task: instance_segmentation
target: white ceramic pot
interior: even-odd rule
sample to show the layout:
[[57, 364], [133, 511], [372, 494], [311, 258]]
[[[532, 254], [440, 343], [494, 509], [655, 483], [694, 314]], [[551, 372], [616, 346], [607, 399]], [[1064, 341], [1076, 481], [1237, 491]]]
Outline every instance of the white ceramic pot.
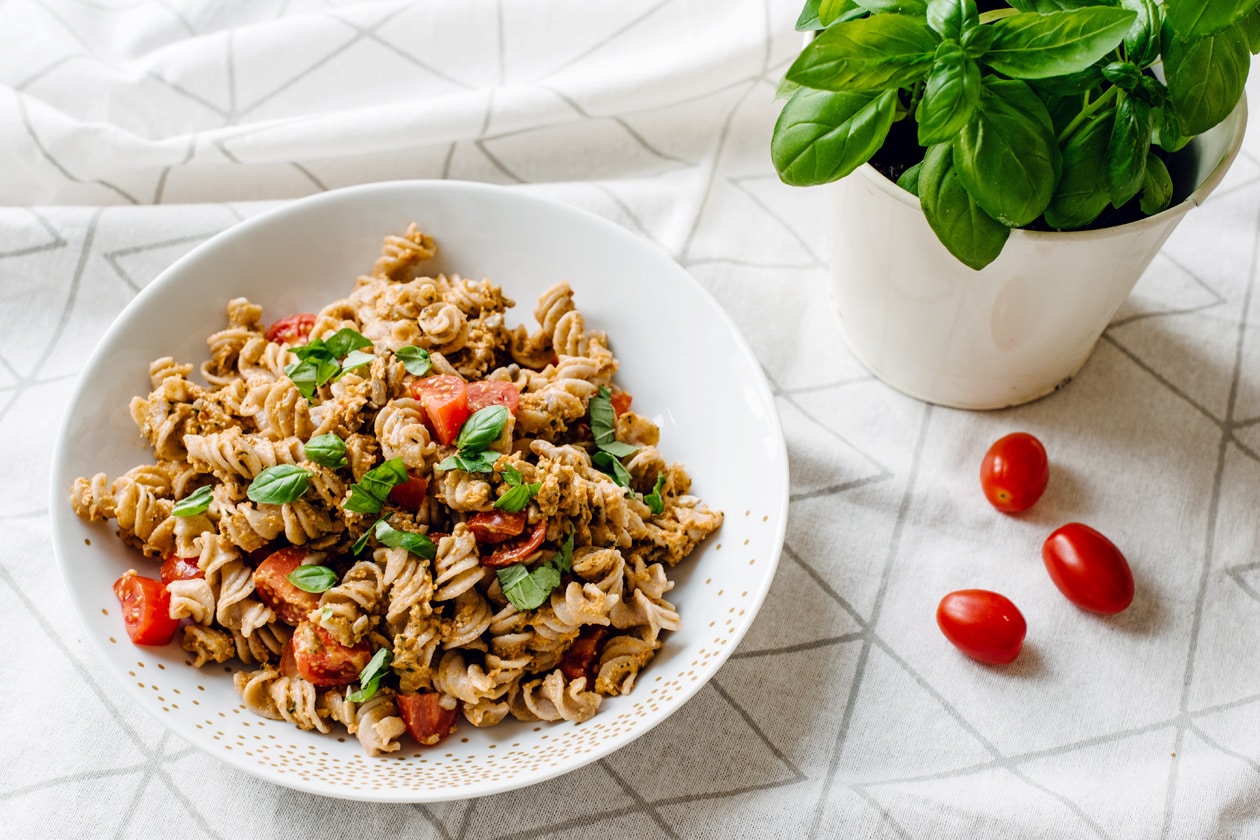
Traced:
[[916, 199], [867, 165], [828, 187], [832, 198], [831, 274], [845, 341], [856, 357], [880, 379], [906, 394], [928, 402], [966, 409], [995, 409], [1028, 402], [1060, 388], [1081, 368], [1110, 320], [1179, 221], [1215, 189], [1240, 149], [1246, 122], [1245, 101], [1225, 121], [1197, 139], [1193, 183], [1199, 185], [1185, 201], [1157, 215], [1112, 228], [1074, 232], [1013, 231], [998, 259], [977, 273], [946, 252], [927, 223]]

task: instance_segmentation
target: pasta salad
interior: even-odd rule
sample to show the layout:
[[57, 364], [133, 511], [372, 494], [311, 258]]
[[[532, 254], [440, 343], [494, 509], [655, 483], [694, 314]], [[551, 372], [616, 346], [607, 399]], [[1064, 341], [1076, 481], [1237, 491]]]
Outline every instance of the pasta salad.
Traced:
[[603, 332], [587, 329], [566, 281], [543, 292], [533, 313], [537, 328], [507, 326], [504, 315], [515, 303], [489, 281], [423, 273], [437, 245], [415, 226], [387, 238], [370, 274], [358, 278], [350, 294], [315, 313], [288, 315], [266, 325], [261, 308], [243, 297], [228, 302], [226, 327], [208, 337], [209, 356], [193, 379], [194, 365], [163, 357], [150, 364], [150, 394], [132, 399], [129, 411], [155, 458], [112, 479], [102, 473], [77, 479], [70, 496], [76, 514], [89, 521], [114, 520], [120, 538], [150, 560], [150, 572], [127, 571], [114, 585], [130, 637], [136, 644], [180, 644], [195, 667], [237, 660], [234, 685], [250, 711], [324, 733], [343, 726], [373, 755], [398, 751], [404, 732], [425, 746], [440, 742], [460, 725], [491, 726], [505, 719], [583, 721], [595, 715], [603, 698], [626, 693], [681, 619], [665, 596], [674, 585], [666, 573], [722, 524], [723, 516], [690, 493], [690, 476], [658, 452], [659, 429], [612, 380], [619, 365]]

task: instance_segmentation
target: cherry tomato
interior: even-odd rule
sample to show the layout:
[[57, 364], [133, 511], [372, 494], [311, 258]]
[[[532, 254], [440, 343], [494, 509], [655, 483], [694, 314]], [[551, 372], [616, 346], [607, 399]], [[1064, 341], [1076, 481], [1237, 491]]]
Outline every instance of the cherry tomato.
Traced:
[[466, 391], [470, 411], [475, 413], [479, 409], [494, 405], [502, 405], [508, 408], [511, 413], [515, 414], [520, 400], [520, 393], [512, 383], [494, 380], [484, 380], [466, 384]]
[[471, 414], [467, 396], [466, 383], [460, 377], [448, 375], [436, 375], [413, 380], [410, 387], [413, 397], [420, 402], [425, 411], [430, 429], [441, 444], [448, 445], [454, 443], [462, 426]]
[[254, 571], [254, 584], [260, 599], [272, 609], [281, 620], [295, 626], [319, 605], [320, 594], [302, 590], [287, 579], [288, 575], [302, 563], [308, 553], [304, 548], [284, 547], [270, 554]]
[[1134, 578], [1125, 557], [1109, 539], [1095, 529], [1080, 523], [1068, 523], [1052, 533], [1043, 544], [1042, 553], [1044, 563], [1053, 582], [1068, 599], [1081, 608], [1103, 614], [1113, 614], [1123, 611], [1131, 604], [1135, 593]]
[[204, 578], [204, 574], [198, 565], [199, 557], [186, 558], [171, 554], [167, 558], [162, 565], [160, 571], [160, 577], [163, 584], [168, 584], [176, 580], [184, 580]]
[[1004, 664], [1013, 661], [1019, 655], [1026, 632], [1026, 622], [1017, 607], [1003, 595], [988, 590], [971, 589], [951, 592], [942, 599], [937, 609], [936, 618], [941, 631], [952, 644], [969, 657], [992, 664]]
[[294, 346], [306, 343], [315, 322], [316, 317], [314, 313], [303, 313], [292, 315], [279, 319], [267, 328], [265, 335], [268, 341]]
[[527, 514], [523, 511], [514, 513], [498, 510], [474, 513], [467, 519], [467, 526], [480, 544], [498, 544], [521, 534], [527, 523]]
[[611, 398], [611, 404], [616, 416], [620, 416], [630, 409], [633, 397], [627, 392], [618, 389], [612, 391]]
[[300, 678], [301, 674], [298, 669], [294, 652], [293, 640], [291, 636], [284, 646], [278, 666], [278, 670], [281, 676], [292, 678]]
[[428, 481], [425, 477], [417, 475], [409, 471], [409, 480], [392, 487], [388, 495], [388, 500], [395, 505], [409, 511], [416, 512], [422, 507], [427, 493]]
[[459, 701], [449, 710], [441, 705], [441, 695], [434, 691], [413, 694], [399, 694], [394, 698], [397, 708], [407, 730], [418, 743], [425, 746], [435, 745], [456, 730], [456, 719], [459, 709]]
[[491, 554], [481, 556], [481, 565], [490, 568], [497, 568], [512, 565], [523, 561], [536, 551], [543, 543], [546, 532], [546, 520], [539, 520], [529, 532], [500, 544]]
[[372, 650], [367, 639], [352, 647], [343, 646], [324, 628], [309, 621], [302, 621], [295, 629], [291, 640], [294, 662], [300, 677], [317, 686], [343, 686], [358, 680], [360, 673], [372, 658]]
[[172, 640], [179, 625], [178, 620], [170, 617], [170, 597], [162, 581], [140, 576], [133, 570], [129, 570], [113, 584], [113, 589], [120, 602], [125, 628], [132, 642], [137, 645], [158, 646], [167, 644]]
[[587, 689], [590, 690], [594, 683], [596, 658], [609, 631], [608, 626], [590, 624], [583, 627], [578, 637], [565, 653], [558, 667], [567, 679], [572, 680], [585, 676], [588, 680]]
[[1041, 442], [1031, 434], [1019, 432], [1007, 435], [994, 442], [983, 458], [980, 471], [981, 486], [986, 497], [995, 508], [1006, 513], [1017, 513], [1029, 509], [1043, 494], [1049, 478], [1049, 465], [1046, 452]]

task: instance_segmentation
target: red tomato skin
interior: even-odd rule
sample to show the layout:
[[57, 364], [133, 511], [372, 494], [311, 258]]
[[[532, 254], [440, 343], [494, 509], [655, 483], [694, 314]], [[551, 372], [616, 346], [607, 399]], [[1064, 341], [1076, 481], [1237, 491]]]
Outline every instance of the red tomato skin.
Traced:
[[1014, 603], [999, 593], [978, 589], [952, 591], [941, 600], [936, 615], [938, 626], [947, 639], [964, 654], [976, 660], [992, 664], [1006, 664], [1013, 661], [1019, 655], [1027, 630], [1026, 621]]
[[466, 392], [469, 408], [473, 413], [482, 408], [495, 405], [503, 405], [514, 415], [519, 404], [520, 394], [515, 385], [509, 382], [494, 380], [483, 380], [466, 384]]
[[160, 571], [160, 577], [163, 584], [168, 584], [177, 580], [203, 579], [204, 574], [198, 565], [198, 557], [184, 558], [171, 553], [162, 565]]
[[303, 563], [308, 553], [304, 548], [284, 547], [270, 554], [254, 571], [254, 585], [260, 599], [271, 608], [282, 621], [296, 626], [314, 609], [319, 606], [320, 594], [303, 591], [288, 580], [286, 576]]
[[428, 481], [425, 477], [417, 475], [409, 471], [409, 478], [406, 482], [393, 486], [388, 495], [388, 500], [395, 505], [411, 512], [419, 511], [423, 505], [426, 497], [428, 486]]
[[558, 667], [567, 679], [575, 680], [581, 677], [587, 677], [587, 689], [594, 685], [596, 674], [597, 656], [609, 632], [607, 626], [590, 624], [583, 627], [578, 637], [566, 651]]
[[446, 446], [454, 443], [464, 423], [472, 413], [468, 403], [466, 382], [459, 377], [448, 375], [436, 375], [413, 380], [410, 387], [412, 396], [420, 402], [426, 413], [427, 424], [438, 441]]
[[619, 417], [630, 409], [633, 399], [632, 395], [625, 391], [619, 390], [613, 390], [610, 401], [616, 417]]
[[299, 313], [281, 318], [268, 327], [265, 334], [267, 340], [276, 343], [294, 346], [305, 344], [315, 323], [316, 315], [312, 313]]
[[432, 746], [438, 743], [457, 730], [456, 719], [459, 712], [459, 702], [453, 709], [445, 709], [440, 704], [441, 694], [431, 691], [412, 694], [396, 694], [395, 699], [396, 707], [409, 733], [421, 746]]
[[298, 673], [302, 678], [318, 686], [344, 686], [358, 680], [360, 673], [370, 660], [373, 653], [367, 639], [352, 647], [343, 646], [324, 628], [309, 621], [303, 621], [295, 628], [291, 641], [294, 662]]
[[980, 471], [981, 486], [988, 501], [998, 510], [1005, 513], [1019, 513], [1032, 507], [1043, 494], [1049, 480], [1049, 461], [1044, 446], [1035, 436], [1021, 431], [1004, 436], [992, 444], [982, 460]]
[[499, 544], [522, 533], [527, 523], [527, 514], [523, 511], [514, 513], [498, 510], [473, 513], [465, 523], [480, 544]]
[[1056, 586], [1069, 601], [1086, 610], [1107, 615], [1119, 613], [1132, 603], [1135, 593], [1135, 586], [1131, 568], [1121, 551], [1104, 535], [1087, 525], [1074, 522], [1065, 525], [1053, 532], [1043, 543], [1042, 556], [1046, 569]]
[[482, 566], [490, 568], [500, 568], [524, 561], [540, 547], [544, 541], [546, 532], [546, 520], [539, 520], [530, 531], [498, 545], [492, 553], [481, 556], [480, 562]]
[[147, 646], [162, 646], [171, 642], [179, 625], [179, 621], [170, 617], [170, 597], [164, 584], [158, 580], [140, 576], [134, 570], [130, 570], [113, 583], [113, 590], [120, 603], [125, 628], [133, 644]]

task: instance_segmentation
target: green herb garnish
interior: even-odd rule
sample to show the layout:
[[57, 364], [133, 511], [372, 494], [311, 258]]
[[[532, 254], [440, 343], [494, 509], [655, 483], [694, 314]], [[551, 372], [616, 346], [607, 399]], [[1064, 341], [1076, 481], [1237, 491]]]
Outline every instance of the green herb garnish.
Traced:
[[176, 502], [172, 509], [172, 514], [181, 517], [193, 516], [203, 513], [208, 509], [212, 499], [212, 486], [206, 485], [197, 489], [186, 497]]
[[330, 432], [313, 438], [305, 445], [304, 450], [306, 458], [311, 461], [325, 467], [336, 469], [347, 465], [345, 442], [337, 435]]
[[660, 515], [664, 510], [664, 500], [661, 491], [666, 481], [664, 471], [658, 474], [653, 490], [650, 493], [643, 496], [643, 500], [647, 505], [653, 515]]
[[529, 483], [524, 483], [522, 474], [514, 467], [509, 464], [505, 466], [501, 473], [505, 482], [512, 488], [500, 497], [494, 504], [494, 508], [514, 513], [524, 509], [541, 488], [541, 483], [537, 482]]
[[596, 395], [589, 400], [590, 427], [598, 451], [592, 455], [592, 460], [596, 467], [613, 478], [618, 485], [628, 487], [631, 481], [631, 476], [622, 463], [621, 459], [638, 451], [638, 447], [618, 441], [615, 436], [615, 426], [616, 414], [611, 402], [611, 391], [605, 386], [601, 386]]
[[348, 694], [346, 699], [356, 703], [361, 703], [371, 698], [378, 690], [382, 677], [386, 674], [392, 658], [391, 652], [385, 648], [380, 648], [359, 674], [361, 688]]
[[306, 344], [289, 349], [299, 360], [285, 367], [285, 372], [297, 386], [304, 397], [309, 401], [313, 400], [315, 390], [354, 368], [369, 363], [374, 357], [369, 354], [358, 352], [363, 348], [372, 346], [372, 341], [351, 328], [343, 328], [327, 339], [314, 339]]
[[396, 485], [407, 481], [409, 477], [401, 458], [394, 458], [367, 472], [359, 482], [351, 486], [349, 496], [343, 504], [343, 508], [349, 511], [359, 513], [380, 513], [391, 489]]
[[391, 526], [386, 520], [382, 519], [377, 522], [372, 530], [378, 542], [388, 547], [395, 548], [401, 547], [413, 554], [425, 559], [433, 559], [436, 555], [436, 546], [425, 534], [396, 529]]
[[305, 468], [291, 464], [282, 464], [264, 469], [250, 484], [246, 492], [247, 497], [256, 503], [281, 504], [291, 503], [301, 497], [309, 487], [310, 473]]
[[551, 592], [559, 586], [562, 573], [570, 571], [572, 567], [573, 543], [573, 532], [571, 531], [558, 552], [550, 560], [531, 571], [523, 564], [516, 564], [497, 570], [497, 576], [505, 597], [519, 610], [524, 611], [536, 609], [544, 603]]
[[397, 349], [394, 354], [403, 364], [407, 372], [415, 376], [424, 376], [431, 369], [431, 358], [429, 352], [423, 348], [407, 345]]
[[456, 440], [457, 454], [448, 457], [436, 465], [435, 469], [442, 470], [458, 469], [467, 472], [491, 472], [500, 454], [486, 451], [487, 447], [499, 438], [510, 414], [509, 410], [503, 405], [491, 405], [478, 410], [465, 421]]
[[286, 576], [287, 580], [295, 586], [304, 591], [314, 593], [321, 593], [337, 585], [338, 579], [337, 575], [333, 569], [320, 565], [306, 564], [299, 566]]

